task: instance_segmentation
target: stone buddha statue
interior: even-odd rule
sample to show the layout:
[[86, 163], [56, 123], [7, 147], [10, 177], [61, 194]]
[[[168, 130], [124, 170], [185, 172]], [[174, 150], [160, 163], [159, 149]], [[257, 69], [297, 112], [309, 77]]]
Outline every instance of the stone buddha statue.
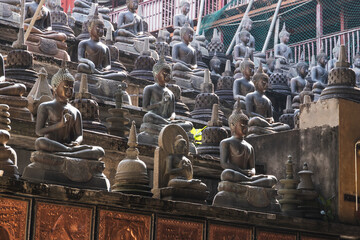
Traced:
[[335, 47], [332, 50], [333, 58], [328, 61], [326, 67], [327, 71], [329, 72], [335, 67], [335, 63], [338, 61], [340, 48], [340, 37], [339, 37]]
[[253, 53], [254, 49], [248, 46], [249, 44], [251, 34], [246, 30], [244, 29], [238, 34], [239, 42], [234, 48], [233, 53], [234, 62], [236, 63], [236, 68], [240, 63], [243, 59], [244, 59], [246, 54], [248, 54], [248, 56], [252, 61], [253, 59]]
[[247, 114], [250, 116], [249, 127], [249, 134], [253, 134], [258, 135], [272, 133], [276, 132], [290, 129], [288, 125], [280, 123], [274, 123], [273, 114], [273, 110], [272, 103], [269, 98], [265, 95], [265, 91], [268, 89], [269, 79], [268, 75], [263, 72], [262, 64], [261, 63], [256, 73], [253, 77], [253, 82], [255, 87], [255, 91], [246, 95], [245, 100]]
[[[243, 21], [242, 29], [243, 29], [249, 32], [251, 31], [253, 26], [253, 21], [247, 16], [249, 15], [245, 15]], [[255, 39], [250, 33], [250, 37], [247, 46], [253, 50], [251, 51], [255, 51]], [[238, 44], [242, 41], [241, 38], [240, 33], [239, 33], [236, 38], [236, 43]]]
[[353, 68], [352, 68], [354, 71], [356, 75], [356, 84], [358, 88], [360, 85], [360, 54], [359, 52], [354, 56], [353, 63]]
[[154, 182], [152, 191], [155, 196], [152, 197], [166, 199], [181, 200], [204, 203], [205, 200], [208, 194], [207, 190], [207, 186], [198, 179], [193, 179], [193, 169], [191, 160], [189, 158], [189, 141], [186, 132], [179, 126], [172, 124], [162, 128], [159, 138], [159, 147], [155, 150], [154, 165]]
[[28, 45], [29, 51], [55, 57], [55, 58], [62, 59], [70, 60], [70, 58], [66, 51], [67, 49], [67, 44], [64, 42], [67, 38], [66, 34], [52, 31], [51, 22], [51, 17], [50, 10], [43, 5], [38, 15], [34, 16], [35, 12], [38, 7], [40, 0], [35, 0], [25, 4], [24, 22], [26, 25], [24, 26], [26, 30], [33, 17], [37, 17], [35, 23], [31, 30], [31, 33], [27, 39], [26, 44]]
[[139, 138], [139, 142], [143, 143], [152, 144], [152, 145], [157, 143], [158, 136], [162, 128], [171, 123], [176, 123], [180, 125], [188, 132], [192, 129], [192, 122], [183, 122], [175, 120], [175, 97], [172, 91], [166, 86], [169, 82], [171, 78], [171, 69], [170, 65], [166, 63], [163, 55], [158, 62], [153, 66], [153, 72], [155, 84], [151, 85], [145, 87], [143, 93], [143, 103], [142, 108], [148, 112], [144, 115], [140, 130], [141, 132], [138, 137]]
[[180, 7], [181, 13], [174, 16], [173, 22], [174, 30], [174, 31], [171, 43], [169, 44], [172, 46], [177, 43], [181, 41], [180, 30], [187, 22], [191, 27], [192, 28], [194, 28], [194, 24], [192, 20], [189, 18], [188, 14], [190, 10], [190, 2], [187, 0], [182, 0], [180, 3]]
[[90, 34], [90, 39], [81, 41], [78, 46], [78, 58], [79, 64], [77, 70], [79, 74], [75, 75], [77, 80], [76, 87], [81, 78], [81, 73], [88, 74], [89, 88], [89, 92], [95, 95], [112, 98], [118, 84], [127, 77], [127, 73], [124, 71], [115, 71], [111, 70], [111, 57], [109, 47], [104, 44], [100, 40], [104, 33], [104, 24], [101, 15], [99, 15], [97, 10], [96, 10], [88, 25]]
[[180, 87], [200, 89], [200, 85], [203, 81], [204, 71], [198, 69], [197, 60], [197, 56], [196, 51], [190, 44], [193, 39], [194, 31], [187, 22], [181, 29], [180, 33], [182, 42], [173, 45], [172, 52], [172, 59], [175, 63], [173, 66], [173, 76], [176, 82]]
[[129, 38], [138, 39], [146, 37], [149, 37], [150, 42], [155, 42], [156, 38], [148, 36], [144, 33], [144, 28], [143, 21], [142, 17], [137, 14], [136, 12], [138, 8], [138, 0], [127, 0], [126, 2], [128, 10], [128, 11], [120, 13], [120, 14], [117, 21], [117, 29], [115, 33], [116, 39], [116, 41], [125, 41], [124, 38]]
[[287, 45], [289, 41], [290, 34], [286, 29], [285, 22], [281, 31], [279, 34], [280, 43], [275, 45], [274, 50], [275, 54], [274, 55], [275, 59], [280, 59], [280, 63], [284, 65], [288, 64], [293, 61], [293, 54], [291, 48]]
[[212, 58], [209, 63], [210, 67], [211, 75], [211, 80], [215, 87], [216, 86], [217, 86], [218, 81], [221, 77], [220, 73], [221, 65], [221, 61], [217, 56], [217, 52], [214, 52], [214, 54]]
[[102, 173], [104, 169], [104, 163], [98, 160], [104, 156], [104, 150], [100, 147], [85, 145], [80, 145], [83, 139], [82, 118], [80, 112], [68, 102], [73, 93], [74, 77], [64, 68], [62, 68], [52, 77], [51, 84], [54, 94], [54, 100], [40, 104], [38, 108], [35, 133], [41, 137], [36, 140], [35, 145], [36, 152], [32, 152], [31, 161], [32, 163], [24, 169], [23, 178], [31, 181], [51, 183], [66, 185], [74, 187], [109, 190], [109, 182]]
[[182, 0], [180, 3], [181, 14], [174, 15], [173, 24], [175, 28], [180, 28], [184, 26], [186, 24], [184, 23], [189, 23], [192, 28], [194, 28], [194, 24], [192, 20], [192, 19], [189, 18], [188, 14], [190, 10], [190, 2], [187, 0]]
[[290, 84], [291, 91], [292, 95], [296, 95], [300, 93], [303, 90], [307, 83], [306, 77], [307, 77], [309, 71], [309, 67], [307, 63], [303, 61], [301, 61], [296, 65], [296, 69], [298, 76], [294, 78], [291, 79]]
[[311, 70], [311, 79], [314, 83], [313, 86], [314, 100], [317, 101], [322, 91], [326, 86], [328, 81], [328, 72], [326, 68], [326, 65], [328, 61], [328, 58], [325, 52], [321, 51], [317, 56], [317, 66], [313, 67]]
[[255, 64], [249, 58], [245, 58], [241, 63], [240, 66], [243, 77], [234, 81], [233, 90], [233, 96], [235, 100], [239, 99], [244, 102], [245, 100], [245, 96], [249, 93], [255, 91], [254, 83], [251, 81], [254, 74], [254, 72]]
[[219, 191], [216, 195], [214, 199], [213, 205], [228, 206], [234, 207], [263, 208], [274, 209], [276, 205], [275, 195], [272, 188], [277, 182], [276, 176], [266, 175], [256, 175], [255, 166], [255, 155], [253, 147], [248, 142], [244, 140], [248, 132], [248, 125], [249, 119], [242, 111], [238, 100], [237, 107], [229, 117], [229, 128], [230, 126], [232, 136], [221, 141], [220, 146], [220, 160], [221, 166], [224, 170], [221, 174], [221, 181], [218, 186]]

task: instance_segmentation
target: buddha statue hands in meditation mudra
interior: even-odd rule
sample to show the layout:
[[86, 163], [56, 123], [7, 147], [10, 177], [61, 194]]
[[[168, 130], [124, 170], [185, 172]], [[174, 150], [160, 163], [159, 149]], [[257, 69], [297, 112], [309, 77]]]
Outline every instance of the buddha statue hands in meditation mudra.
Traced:
[[88, 29], [90, 34], [90, 39], [84, 40], [79, 43], [78, 50], [78, 56], [79, 64], [77, 69], [79, 73], [83, 73], [90, 74], [97, 76], [101, 78], [116, 80], [123, 80], [128, 75], [124, 72], [111, 71], [111, 57], [109, 48], [105, 44], [100, 41], [104, 34], [104, 22], [102, 16], [98, 12], [98, 7], [96, 7], [94, 15], [89, 21]]
[[37, 151], [32, 153], [31, 160], [31, 164], [24, 169], [23, 178], [32, 181], [52, 183], [79, 187], [84, 188], [109, 189], [109, 182], [102, 173], [104, 169], [104, 162], [97, 161], [105, 155], [104, 151], [101, 147], [85, 145], [80, 145], [83, 139], [82, 119], [80, 111], [72, 106], [68, 101], [73, 94], [73, 90], [74, 78], [64, 66], [53, 77], [51, 83], [54, 94], [54, 100], [40, 104], [37, 111], [36, 128], [36, 134], [42, 136], [35, 141], [35, 148]]
[[232, 136], [221, 141], [220, 146], [220, 161], [221, 165], [224, 170], [221, 174], [221, 181], [218, 185], [218, 192], [214, 198], [213, 205], [237, 208], [257, 209], [268, 210], [279, 210], [279, 204], [275, 198], [276, 194], [276, 190], [273, 188], [277, 181], [276, 177], [271, 175], [256, 175], [255, 166], [255, 156], [253, 147], [248, 142], [244, 140], [248, 131], [248, 118], [242, 111], [240, 107], [240, 100], [238, 99], [237, 107], [229, 117], [229, 125], [231, 130]]

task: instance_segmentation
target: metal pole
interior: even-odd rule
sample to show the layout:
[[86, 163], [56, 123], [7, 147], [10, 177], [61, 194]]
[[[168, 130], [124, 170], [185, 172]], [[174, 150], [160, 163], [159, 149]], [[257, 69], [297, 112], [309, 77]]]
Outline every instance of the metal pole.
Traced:
[[202, 18], [203, 13], [204, 9], [205, 0], [201, 0], [200, 7], [200, 11], [197, 23], [196, 35], [199, 35], [200, 33], [200, 29]]
[[41, 9], [45, 2], [45, 0], [41, 0], [35, 13], [31, 20], [31, 21], [26, 31], [24, 39], [24, 42], [26, 42], [28, 37], [30, 34], [31, 30], [34, 25], [37, 18], [39, 14]]
[[248, 14], [253, 4], [254, 0], [250, 0], [250, 2], [249, 2], [246, 10], [244, 15], [243, 16], [243, 17], [235, 34], [227, 50], [226, 55], [230, 55], [231, 52], [236, 40], [237, 33], [240, 32], [241, 28], [242, 28], [243, 22], [245, 16], [248, 16]]
[[274, 29], [274, 28], [277, 18], [280, 8], [282, 1], [283, 0], [279, 0], [277, 4], [277, 6], [275, 10], [269, 30], [262, 50], [262, 53], [265, 53], [269, 43], [272, 33]]
[[278, 37], [280, 25], [280, 18], [277, 18], [275, 27], [274, 40], [274, 47], [277, 43], [278, 45]]

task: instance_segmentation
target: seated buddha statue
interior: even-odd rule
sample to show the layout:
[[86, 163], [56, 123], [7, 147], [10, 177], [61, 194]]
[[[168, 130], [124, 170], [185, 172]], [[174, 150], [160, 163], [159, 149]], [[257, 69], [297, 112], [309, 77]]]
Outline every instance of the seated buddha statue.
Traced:
[[156, 84], [149, 85], [144, 88], [143, 97], [143, 103], [142, 108], [148, 112], [144, 115], [142, 124], [140, 130], [141, 132], [138, 137], [140, 142], [151, 144], [156, 144], [158, 136], [162, 128], [167, 125], [173, 123], [177, 124], [184, 128], [185, 131], [189, 132], [192, 128], [192, 122], [183, 122], [175, 120], [175, 97], [172, 91], [165, 85], [171, 81], [171, 67], [166, 62], [163, 55], [160, 59], [153, 67], [153, 73]]
[[312, 90], [314, 94], [314, 101], [317, 101], [323, 89], [327, 86], [328, 80], [328, 72], [326, 68], [326, 63], [327, 65], [328, 59], [327, 55], [325, 52], [321, 51], [317, 56], [317, 65], [311, 69], [311, 80], [314, 82]]
[[181, 41], [180, 30], [187, 22], [192, 28], [194, 28], [194, 24], [192, 19], [189, 18], [188, 14], [190, 10], [190, 2], [187, 0], [182, 0], [180, 3], [180, 7], [181, 13], [174, 16], [173, 21], [174, 31], [171, 43], [169, 44], [172, 46], [177, 43]]
[[138, 39], [138, 40], [142, 38], [147, 37], [149, 38], [150, 42], [155, 42], [156, 39], [153, 36], [145, 34], [144, 29], [143, 21], [142, 17], [137, 14], [136, 12], [138, 8], [138, 0], [127, 0], [126, 2], [128, 10], [128, 11], [120, 13], [117, 22], [117, 29], [115, 33], [116, 38], [114, 39], [117, 41], [125, 41], [126, 43], [126, 38]]
[[234, 48], [233, 53], [234, 61], [238, 64], [234, 67], [237, 67], [240, 63], [240, 62], [238, 63], [239, 59], [241, 61], [245, 58], [246, 53], [247, 53], [250, 59], [253, 60], [253, 52], [254, 50], [248, 46], [250, 39], [251, 34], [247, 31], [244, 28], [239, 34], [239, 42]]
[[274, 50], [275, 53], [274, 54], [275, 59], [280, 59], [280, 63], [283, 65], [286, 65], [292, 62], [293, 60], [293, 54], [291, 48], [287, 45], [289, 41], [290, 34], [286, 29], [285, 22], [280, 33], [279, 34], [280, 43], [275, 45]]
[[255, 65], [249, 58], [245, 58], [241, 63], [240, 66], [243, 77], [234, 81], [233, 90], [233, 96], [235, 100], [239, 98], [240, 100], [244, 102], [245, 100], [245, 96], [249, 93], [253, 92], [255, 90], [254, 83], [251, 81], [254, 74], [254, 71]]
[[[247, 16], [249, 15], [245, 15], [243, 21], [242, 29], [243, 29], [249, 32], [251, 31], [253, 26], [253, 21]], [[247, 46], [251, 48], [253, 52], [254, 50], [255, 52], [255, 38], [250, 34], [249, 40]], [[236, 38], [236, 44], [238, 44], [242, 41], [241, 38], [240, 34], [238, 34]]]
[[96, 10], [93, 17], [89, 23], [89, 27], [90, 39], [84, 40], [79, 43], [78, 50], [78, 58], [79, 64], [77, 69], [79, 73], [95, 74], [102, 78], [116, 80], [120, 80], [124, 79], [128, 75], [124, 72], [119, 72], [111, 71], [111, 57], [109, 48], [105, 44], [100, 41], [104, 34], [104, 25], [102, 17], [100, 16]]
[[[36, 52], [55, 57], [59, 59], [63, 59], [70, 60], [70, 58], [66, 51], [67, 49], [67, 45], [65, 42], [67, 38], [66, 34], [53, 31], [52, 32], [50, 11], [47, 7], [43, 6], [42, 7], [39, 13], [36, 17], [36, 21], [26, 42], [30, 52]], [[34, 16], [39, 4], [40, 0], [35, 0], [25, 4], [24, 23], [24, 29], [28, 29], [27, 28]]]
[[[248, 132], [248, 125], [249, 119], [242, 111], [240, 107], [237, 107], [229, 117], [229, 128], [230, 126], [232, 136], [221, 141], [220, 146], [220, 160], [221, 166], [224, 170], [221, 174], [221, 181], [218, 186], [219, 191], [216, 195], [214, 199], [213, 205], [246, 208], [267, 208], [273, 210], [278, 205], [273, 191], [277, 192], [273, 187], [277, 182], [276, 177], [271, 175], [256, 174], [255, 167], [255, 155], [253, 147], [248, 142], [244, 140]], [[240, 106], [239, 101], [237, 106]]]
[[160, 133], [158, 144], [158, 146], [155, 151], [154, 158], [154, 170], [153, 187], [152, 191], [155, 198], [168, 199], [203, 203], [208, 195], [207, 186], [198, 179], [194, 179], [193, 172], [193, 168], [191, 158], [189, 155], [189, 140], [185, 131], [179, 125], [171, 124], [164, 127]]
[[105, 189], [109, 189], [109, 182], [102, 173], [104, 169], [104, 163], [97, 161], [104, 156], [105, 152], [101, 147], [86, 145], [80, 145], [83, 140], [82, 118], [79, 110], [72, 106], [69, 101], [73, 94], [74, 77], [64, 68], [62, 68], [52, 77], [51, 84], [54, 94], [54, 100], [42, 103], [38, 107], [35, 131], [37, 135], [42, 136], [35, 141], [35, 148], [37, 151], [32, 153], [31, 160], [32, 163], [25, 168], [23, 175], [24, 179], [40, 182], [56, 183], [66, 185], [84, 188]]
[[257, 71], [253, 78], [253, 82], [255, 87], [255, 91], [246, 95], [245, 100], [247, 114], [250, 116], [249, 127], [249, 134], [253, 134], [258, 135], [272, 133], [276, 132], [291, 129], [288, 125], [281, 123], [275, 123], [273, 117], [273, 109], [272, 104], [269, 98], [265, 95], [265, 91], [267, 90], [269, 82], [269, 77], [264, 72], [261, 63]]
[[112, 99], [115, 92], [120, 81], [124, 80], [127, 76], [127, 72], [124, 70], [117, 71], [111, 70], [111, 57], [109, 47], [100, 41], [104, 33], [104, 24], [101, 16], [95, 9], [95, 14], [90, 20], [88, 25], [90, 36], [90, 38], [80, 42], [78, 46], [78, 58], [79, 64], [77, 69], [78, 73], [76, 76], [76, 88], [78, 88], [81, 78], [81, 74], [84, 73], [88, 75], [89, 87], [89, 92], [95, 95], [107, 98]]
[[309, 72], [308, 69], [309, 67], [307, 63], [305, 62], [300, 62], [296, 65], [296, 69], [298, 76], [296, 77], [291, 79], [290, 84], [291, 91], [292, 95], [297, 95], [301, 93], [299, 92], [302, 92], [307, 83], [307, 82], [306, 78]]
[[176, 82], [180, 87], [189, 88], [193, 88], [200, 89], [200, 85], [203, 81], [204, 71], [199, 69], [197, 63], [197, 57], [196, 50], [189, 44], [193, 41], [194, 31], [187, 22], [181, 29], [180, 33], [182, 42], [173, 45], [172, 52], [172, 59], [175, 63], [173, 66], [173, 76]]

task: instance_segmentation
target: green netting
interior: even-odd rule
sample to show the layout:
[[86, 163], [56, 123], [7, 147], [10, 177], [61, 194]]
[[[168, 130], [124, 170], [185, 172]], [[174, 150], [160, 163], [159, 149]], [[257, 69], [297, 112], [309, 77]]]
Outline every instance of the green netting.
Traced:
[[[358, 0], [322, 0], [323, 28], [323, 37], [335, 35], [341, 31], [346, 33], [343, 38], [343, 43], [349, 46], [349, 52], [356, 52], [359, 48], [358, 32], [354, 31], [354, 36], [346, 34], [353, 29], [357, 30], [360, 25], [360, 18], [358, 17], [360, 12], [360, 5]], [[291, 35], [289, 45], [311, 40], [315, 41], [316, 37], [316, 18], [317, 0], [298, 0], [296, 1], [283, 1], [279, 12], [280, 22], [280, 30], [285, 21], [287, 30]], [[207, 39], [211, 39], [214, 27], [222, 33], [225, 49], [229, 46], [240, 23], [242, 15], [245, 13], [247, 5], [242, 5], [234, 8], [230, 8], [240, 1], [231, 0], [220, 10], [203, 18], [200, 32], [204, 31]], [[253, 28], [251, 32], [256, 41], [256, 51], [261, 51], [268, 33], [277, 2], [277, 0], [255, 0], [249, 15], [253, 22]], [[335, 45], [335, 37], [330, 38], [323, 40], [323, 44], [326, 48], [328, 55], [330, 56], [331, 50]], [[274, 45], [274, 33], [272, 35], [267, 49], [272, 49]], [[341, 12], [343, 15], [343, 21], [341, 21]], [[316, 53], [316, 45], [314, 50]], [[309, 56], [305, 57], [309, 60]]]

